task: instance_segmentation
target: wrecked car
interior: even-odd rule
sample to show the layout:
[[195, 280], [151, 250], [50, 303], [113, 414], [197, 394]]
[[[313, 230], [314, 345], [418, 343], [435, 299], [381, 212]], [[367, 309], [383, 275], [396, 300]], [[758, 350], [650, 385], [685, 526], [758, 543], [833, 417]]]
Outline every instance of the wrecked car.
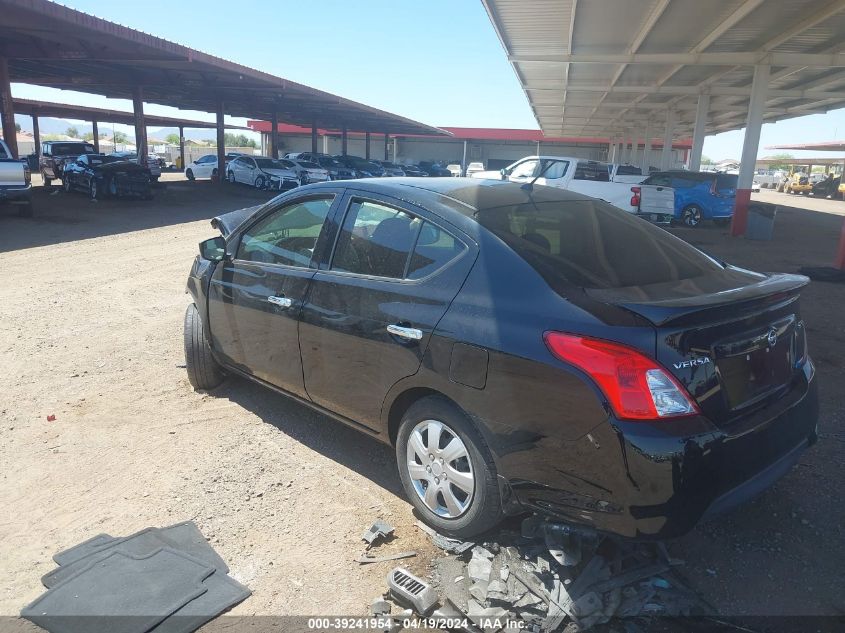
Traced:
[[204, 241], [190, 271], [184, 337], [188, 378], [195, 389], [214, 389], [228, 373], [254, 380], [395, 447], [399, 474], [409, 500], [429, 526], [463, 539], [490, 529], [505, 515], [532, 510], [589, 530], [643, 539], [682, 535], [701, 520], [753, 497], [786, 473], [815, 438], [819, 401], [800, 308], [800, 292], [809, 280], [800, 275], [755, 273], [716, 260], [667, 232], [596, 199], [556, 188], [479, 180], [394, 178], [318, 183], [283, 194], [264, 205], [214, 218], [221, 235]]

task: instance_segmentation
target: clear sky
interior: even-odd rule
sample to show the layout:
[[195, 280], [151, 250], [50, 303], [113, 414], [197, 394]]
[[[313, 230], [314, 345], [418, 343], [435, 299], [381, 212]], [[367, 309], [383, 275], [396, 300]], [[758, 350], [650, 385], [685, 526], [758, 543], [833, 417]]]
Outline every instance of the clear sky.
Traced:
[[[63, 0], [66, 5], [184, 45], [426, 123], [443, 126], [534, 128], [538, 125], [479, 0], [308, 0], [299, 2], [264, 0], [157, 0], [105, 2], [101, 0]], [[771, 154], [765, 145], [838, 139], [845, 138], [845, 108], [823, 115], [814, 115], [763, 126], [760, 156]], [[14, 96], [131, 110], [131, 103], [90, 95], [17, 84], [13, 85]], [[703, 152], [714, 160], [740, 157], [743, 133], [736, 131], [707, 138]], [[149, 105], [146, 111], [160, 115], [177, 114], [172, 108]], [[211, 115], [195, 112], [190, 118], [213, 120]], [[233, 123], [243, 123], [244, 119], [229, 119]]]

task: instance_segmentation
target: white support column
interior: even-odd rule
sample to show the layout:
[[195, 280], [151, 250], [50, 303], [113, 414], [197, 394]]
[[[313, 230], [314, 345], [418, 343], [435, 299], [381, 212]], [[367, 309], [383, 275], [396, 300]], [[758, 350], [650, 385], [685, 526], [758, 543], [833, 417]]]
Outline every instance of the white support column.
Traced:
[[643, 175], [648, 175], [649, 171], [651, 151], [651, 143], [652, 127], [651, 118], [649, 118], [646, 124], [643, 153], [640, 165]]
[[688, 168], [692, 171], [697, 171], [700, 169], [703, 146], [705, 135], [705, 129], [710, 103], [710, 94], [699, 95], [693, 134], [692, 150], [690, 154]]
[[735, 200], [735, 207], [731, 230], [733, 236], [744, 235], [747, 225], [747, 215], [753, 181], [765, 106], [770, 78], [770, 65], [758, 65], [755, 66], [745, 132]]
[[616, 162], [621, 164], [623, 161], [623, 141], [621, 137], [617, 141]]
[[616, 163], [616, 142], [614, 136], [609, 138], [608, 146], [607, 161], [610, 163]]
[[634, 136], [632, 138], [632, 149], [631, 158], [630, 162], [632, 166], [638, 165], [640, 161], [639, 148], [639, 139], [642, 135], [635, 132]]
[[660, 169], [665, 171], [670, 168], [672, 151], [672, 145], [675, 121], [675, 114], [673, 110], [669, 109], [666, 114], [666, 119], [660, 165]]

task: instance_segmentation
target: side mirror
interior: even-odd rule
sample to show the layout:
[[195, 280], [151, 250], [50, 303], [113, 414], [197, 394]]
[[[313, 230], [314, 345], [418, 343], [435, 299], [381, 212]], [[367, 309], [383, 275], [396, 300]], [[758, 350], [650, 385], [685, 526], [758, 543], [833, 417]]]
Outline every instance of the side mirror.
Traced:
[[226, 240], [221, 236], [220, 236], [203, 241], [199, 245], [200, 255], [207, 260], [217, 262], [223, 261], [227, 257], [226, 248]]
[[503, 168], [500, 171], [500, 173], [503, 179], [507, 178], [507, 177], [509, 173], [507, 169]]

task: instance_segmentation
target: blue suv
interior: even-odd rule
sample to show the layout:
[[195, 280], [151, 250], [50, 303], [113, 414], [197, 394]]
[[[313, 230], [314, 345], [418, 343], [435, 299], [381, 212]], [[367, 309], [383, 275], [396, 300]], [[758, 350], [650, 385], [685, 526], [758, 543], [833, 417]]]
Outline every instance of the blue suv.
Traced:
[[642, 184], [670, 187], [674, 190], [674, 220], [682, 222], [686, 226], [695, 227], [705, 220], [711, 220], [720, 225], [728, 224], [733, 215], [738, 176], [734, 174], [682, 171], [667, 171], [652, 173]]

